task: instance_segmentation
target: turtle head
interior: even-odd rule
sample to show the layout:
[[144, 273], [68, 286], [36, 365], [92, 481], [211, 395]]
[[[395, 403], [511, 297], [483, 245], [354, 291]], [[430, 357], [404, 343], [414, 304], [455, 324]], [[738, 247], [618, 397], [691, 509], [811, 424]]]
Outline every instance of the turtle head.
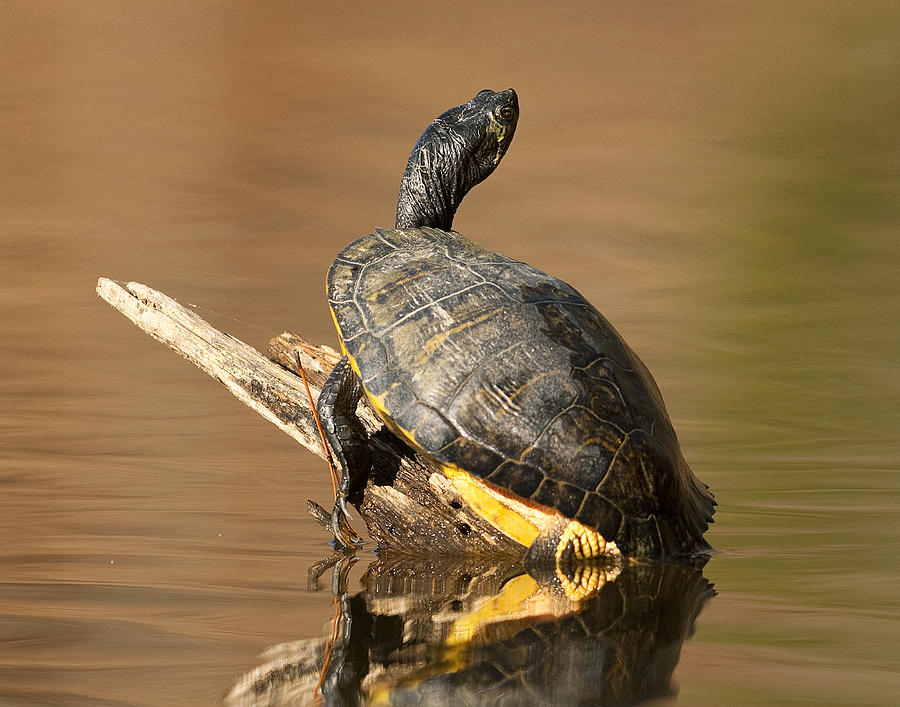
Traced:
[[482, 90], [472, 99], [441, 114], [425, 131], [414, 146], [403, 177], [398, 201], [396, 228], [412, 228], [426, 226], [450, 230], [456, 210], [467, 192], [489, 176], [500, 162], [513, 138], [519, 114], [517, 94], [512, 88], [501, 91]]

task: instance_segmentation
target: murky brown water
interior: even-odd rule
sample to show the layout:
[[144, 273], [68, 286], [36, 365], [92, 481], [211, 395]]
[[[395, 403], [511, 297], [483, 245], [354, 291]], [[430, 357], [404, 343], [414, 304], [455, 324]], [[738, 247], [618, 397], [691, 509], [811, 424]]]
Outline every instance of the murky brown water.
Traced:
[[202, 374], [141, 333], [93, 295], [98, 275], [142, 281], [200, 309], [209, 321], [257, 346], [285, 327], [334, 344], [322, 283], [333, 254], [352, 238], [393, 220], [395, 192], [411, 144], [433, 115], [486, 87], [518, 89], [522, 115], [514, 144], [498, 172], [468, 197], [454, 225], [473, 239], [563, 277], [599, 305], [654, 371], [695, 472], [715, 489], [721, 507], [709, 538], [721, 551], [704, 570], [719, 594], [700, 615], [673, 677], [680, 704], [893, 704], [900, 689], [900, 612], [897, 601], [900, 434], [900, 14], [895, 3], [653, 4], [640, 8], [524, 3], [502, 8], [449, 2], [430, 9], [372, 4], [336, 13], [329, 5], [22, 3], [4, 5], [0, 36], [0, 701], [4, 703], [216, 703], [269, 645], [319, 636], [332, 617], [331, 593], [306, 591], [306, 568], [330, 552], [324, 535], [303, 512], [307, 496], [327, 503], [330, 487], [324, 466]]

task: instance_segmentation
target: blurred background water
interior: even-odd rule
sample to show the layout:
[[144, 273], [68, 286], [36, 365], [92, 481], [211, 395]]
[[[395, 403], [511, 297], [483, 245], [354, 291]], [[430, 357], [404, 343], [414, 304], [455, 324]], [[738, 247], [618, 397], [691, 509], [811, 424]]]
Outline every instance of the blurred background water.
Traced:
[[0, 15], [0, 703], [215, 703], [268, 645], [319, 633], [332, 616], [331, 595], [306, 592], [306, 567], [329, 553], [326, 537], [304, 513], [307, 496], [327, 503], [331, 486], [321, 463], [95, 297], [97, 276], [141, 281], [189, 304], [213, 324], [258, 347], [286, 327], [320, 343], [336, 343], [324, 296], [324, 275], [336, 251], [376, 225], [392, 225], [398, 182], [412, 144], [434, 115], [486, 88], [516, 87], [522, 104], [518, 134], [500, 170], [466, 199], [453, 225], [470, 238], [570, 281], [603, 311], [655, 373], [691, 466], [715, 490], [720, 506], [709, 539], [720, 551], [704, 570], [720, 594], [701, 615], [674, 676], [680, 704], [894, 704], [900, 691], [898, 513], [900, 506], [900, 8], [895, 2], [684, 3], [415, 4], [12, 2]]

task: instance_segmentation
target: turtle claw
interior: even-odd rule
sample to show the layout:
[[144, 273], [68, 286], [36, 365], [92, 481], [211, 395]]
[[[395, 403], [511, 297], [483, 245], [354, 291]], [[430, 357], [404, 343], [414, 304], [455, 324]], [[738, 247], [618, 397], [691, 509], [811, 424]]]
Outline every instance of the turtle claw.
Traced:
[[329, 528], [334, 536], [336, 544], [339, 549], [349, 549], [361, 543], [361, 539], [351, 526], [349, 521], [350, 515], [346, 507], [345, 499], [339, 496], [334, 505], [330, 518]]
[[351, 526], [349, 520], [350, 516], [345, 507], [341, 509], [341, 505], [337, 500], [330, 514], [315, 501], [307, 500], [307, 511], [314, 520], [333, 535], [336, 547], [341, 551], [353, 549], [363, 541]]
[[349, 490], [349, 475], [345, 473], [336, 497], [330, 520], [330, 529], [339, 548], [345, 547], [350, 548], [362, 542], [360, 538], [350, 525], [351, 515], [347, 507], [347, 497]]

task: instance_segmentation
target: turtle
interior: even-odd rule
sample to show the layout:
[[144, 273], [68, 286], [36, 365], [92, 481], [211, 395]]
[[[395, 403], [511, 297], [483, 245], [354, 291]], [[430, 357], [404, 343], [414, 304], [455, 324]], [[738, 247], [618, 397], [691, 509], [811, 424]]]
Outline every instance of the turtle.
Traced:
[[403, 173], [394, 228], [377, 228], [348, 245], [337, 256], [327, 275], [327, 294], [343, 355], [328, 377], [316, 405], [326, 437], [341, 466], [341, 482], [330, 522], [338, 546], [351, 544], [346, 501], [351, 487], [365, 481], [371, 462], [366, 434], [355, 413], [360, 396], [365, 396], [389, 430], [443, 473], [475, 512], [526, 548], [526, 557], [562, 561], [597, 557], [670, 558], [708, 553], [712, 548], [703, 537], [714, 513], [714, 496], [686, 464], [659, 390], [651, 374], [606, 318], [572, 286], [523, 262], [496, 253], [451, 230], [455, 212], [468, 191], [493, 173], [510, 145], [519, 117], [518, 96], [512, 88], [500, 91], [482, 90], [474, 98], [439, 115], [416, 142]]

